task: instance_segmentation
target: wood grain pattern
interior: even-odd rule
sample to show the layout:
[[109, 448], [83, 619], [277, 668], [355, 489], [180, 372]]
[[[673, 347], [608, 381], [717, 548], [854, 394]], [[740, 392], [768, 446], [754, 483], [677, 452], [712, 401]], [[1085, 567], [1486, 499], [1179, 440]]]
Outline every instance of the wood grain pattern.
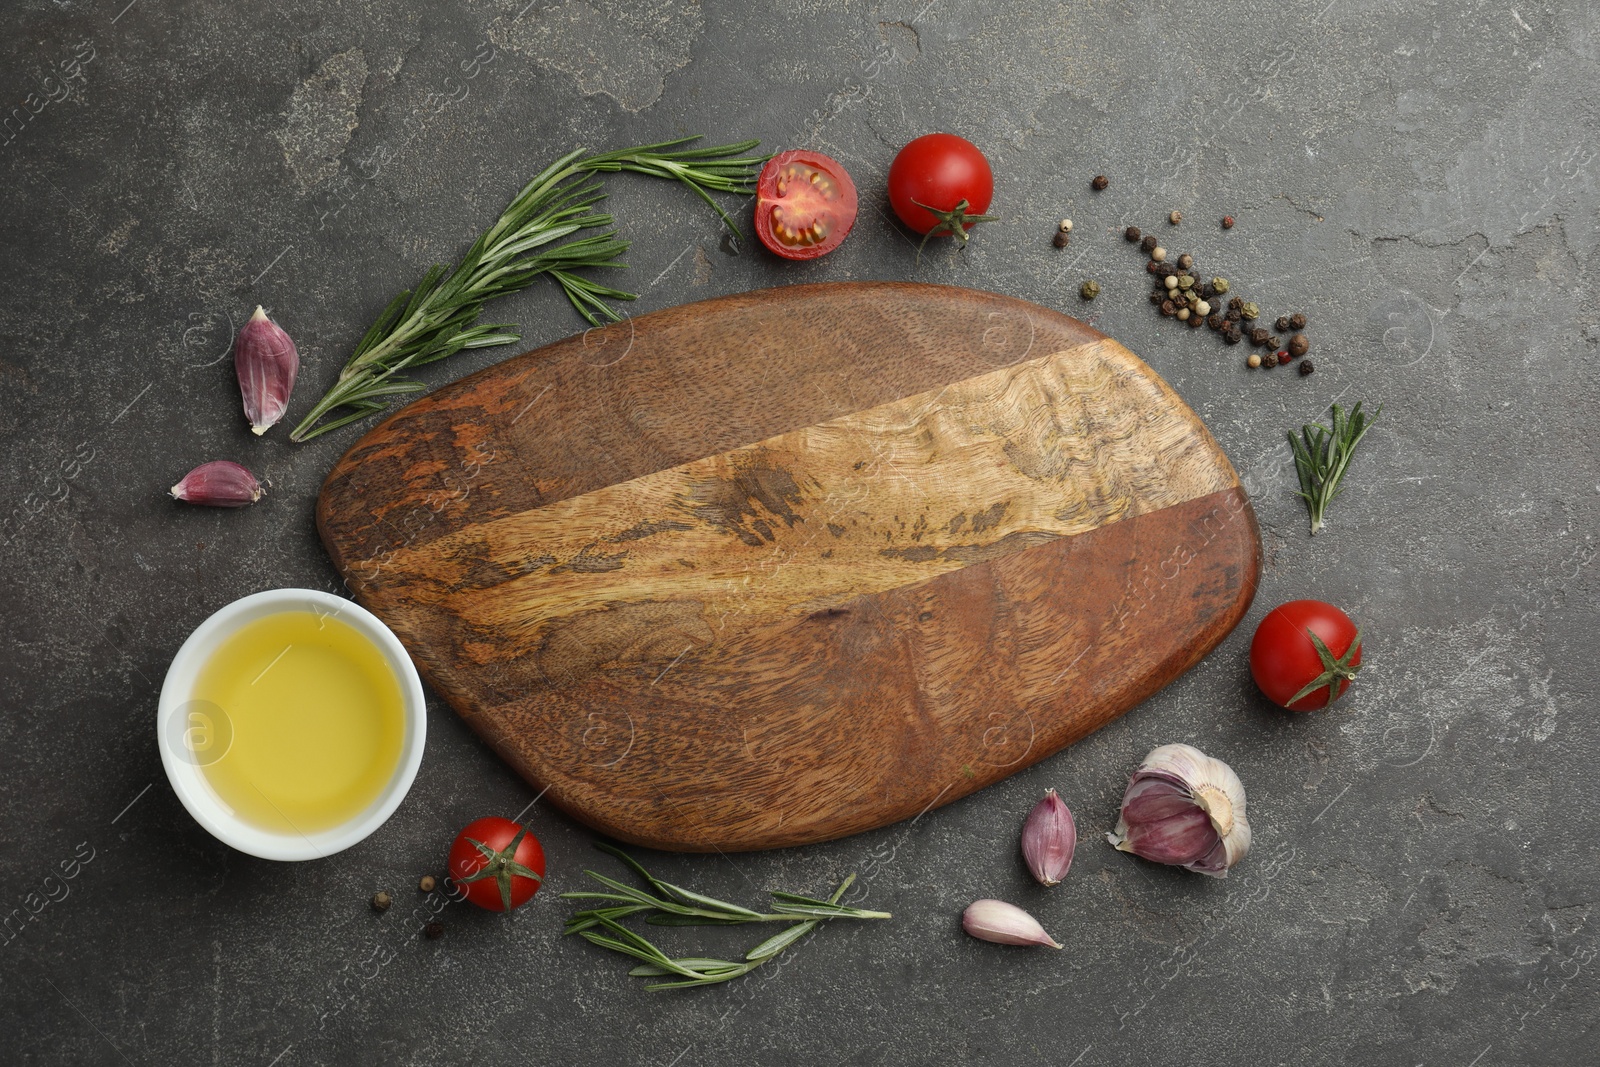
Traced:
[[1193, 414], [1136, 356], [1070, 318], [1004, 297], [925, 285], [849, 284], [782, 289], [669, 310], [511, 360], [407, 407], [364, 438], [331, 473], [318, 509], [325, 544], [361, 599], [396, 629], [430, 680], [503, 756], [574, 816], [625, 840], [667, 848], [729, 850], [806, 843], [874, 827], [954, 799], [1048, 755], [1124, 711], [1201, 657], [1242, 616], [1254, 587], [1259, 551], [1253, 516], [1228, 462]]

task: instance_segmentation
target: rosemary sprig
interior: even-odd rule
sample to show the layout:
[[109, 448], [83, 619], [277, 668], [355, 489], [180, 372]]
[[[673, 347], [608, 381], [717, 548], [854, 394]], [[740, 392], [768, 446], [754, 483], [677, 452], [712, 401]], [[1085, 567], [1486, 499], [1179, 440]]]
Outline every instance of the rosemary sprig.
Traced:
[[1313, 536], [1323, 526], [1325, 511], [1342, 491], [1341, 482], [1357, 446], [1382, 410], [1381, 406], [1370, 419], [1363, 414], [1361, 402], [1357, 402], [1347, 415], [1337, 403], [1332, 405], [1332, 429], [1319, 423], [1303, 425], [1301, 437], [1288, 433], [1300, 486], [1298, 493], [1306, 502], [1310, 516], [1310, 531]]
[[[676, 978], [645, 985], [651, 991], [721, 983], [741, 976], [768, 961], [830, 918], [889, 919], [889, 913], [848, 907], [839, 903], [856, 878], [850, 874], [827, 900], [786, 893], [772, 892], [774, 912], [762, 913], [685, 889], [654, 877], [634, 859], [613, 846], [597, 842], [597, 847], [620, 859], [647, 883], [649, 890], [635, 888], [590, 870], [585, 873], [612, 892], [563, 892], [563, 899], [612, 901], [611, 905], [574, 912], [563, 933], [576, 933], [595, 944], [643, 961], [628, 972], [634, 976]], [[738, 961], [701, 957], [671, 957], [647, 939], [621, 925], [618, 920], [645, 911], [647, 922], [658, 925], [732, 925], [756, 922], [786, 922], [791, 925], [752, 948]]]
[[291, 432], [291, 440], [302, 442], [385, 409], [393, 396], [424, 390], [424, 383], [397, 376], [403, 371], [449, 357], [462, 350], [510, 343], [520, 338], [512, 326], [477, 323], [486, 302], [522, 289], [544, 274], [554, 279], [582, 317], [594, 326], [621, 318], [609, 301], [632, 300], [636, 295], [595, 282], [579, 271], [627, 266], [619, 258], [630, 245], [616, 236], [613, 216], [594, 209], [605, 196], [599, 174], [626, 171], [682, 182], [713, 207], [728, 226], [738, 232], [730, 216], [710, 197], [712, 192], [751, 194], [762, 157], [742, 155], [759, 143], [754, 140], [713, 147], [668, 151], [697, 138], [685, 138], [588, 156], [580, 149], [564, 154], [528, 183], [452, 269], [435, 263], [416, 286], [393, 299], [358, 344], [334, 385]]

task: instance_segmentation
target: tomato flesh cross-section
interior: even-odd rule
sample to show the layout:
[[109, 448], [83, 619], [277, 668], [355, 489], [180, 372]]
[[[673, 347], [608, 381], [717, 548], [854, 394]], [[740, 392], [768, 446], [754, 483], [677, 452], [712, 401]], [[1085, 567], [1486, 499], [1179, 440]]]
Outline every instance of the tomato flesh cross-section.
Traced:
[[755, 229], [762, 243], [771, 251], [784, 258], [804, 260], [820, 257], [838, 246], [849, 233], [858, 212], [857, 190], [842, 165], [824, 154], [799, 149], [779, 153], [767, 162], [758, 180]]

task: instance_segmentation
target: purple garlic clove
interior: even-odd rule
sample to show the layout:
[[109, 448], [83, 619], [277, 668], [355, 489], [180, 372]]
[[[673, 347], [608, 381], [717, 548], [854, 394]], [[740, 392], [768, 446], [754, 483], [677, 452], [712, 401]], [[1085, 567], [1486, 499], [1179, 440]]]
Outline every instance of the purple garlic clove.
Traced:
[[1021, 847], [1031, 873], [1043, 886], [1058, 885], [1070, 870], [1077, 838], [1074, 820], [1070, 811], [1052, 787], [1031, 811], [1023, 827]]
[[236, 371], [243, 399], [243, 408], [255, 434], [260, 435], [283, 417], [297, 376], [299, 361], [296, 347], [286, 332], [269, 319], [262, 307], [258, 306], [253, 315], [239, 332], [235, 348]]
[[1014, 905], [995, 899], [981, 899], [968, 906], [963, 915], [963, 929], [970, 935], [979, 939], [1002, 944], [1031, 946], [1042, 945], [1058, 949], [1063, 947], [1051, 938], [1031, 915]]
[[1117, 829], [1106, 837], [1115, 847], [1155, 862], [1173, 865], [1216, 877], [1226, 877], [1228, 870], [1248, 853], [1251, 840], [1243, 785], [1228, 765], [1184, 744], [1160, 746], [1150, 752], [1132, 777], [1125, 793]]
[[241, 465], [230, 461], [219, 460], [206, 463], [191, 470], [169, 492], [178, 500], [200, 505], [219, 507], [242, 507], [258, 501], [263, 494], [263, 489], [254, 475]]

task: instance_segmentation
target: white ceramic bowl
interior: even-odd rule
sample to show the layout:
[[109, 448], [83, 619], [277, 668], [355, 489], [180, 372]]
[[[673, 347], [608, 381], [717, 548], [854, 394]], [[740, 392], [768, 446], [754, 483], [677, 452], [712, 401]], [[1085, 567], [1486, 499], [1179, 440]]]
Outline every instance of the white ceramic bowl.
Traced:
[[[326, 857], [362, 841], [386, 821], [408, 792], [422, 759], [426, 731], [425, 699], [415, 667], [396, 636], [375, 616], [350, 600], [320, 591], [293, 588], [263, 591], [230, 603], [206, 619], [182, 645], [167, 672], [160, 697], [157, 723], [158, 741], [166, 774], [184, 807], [212, 835], [236, 849], [267, 860], [298, 861]], [[184, 739], [192, 721], [188, 712], [198, 672], [223, 641], [248, 622], [283, 611], [309, 611], [333, 615], [365, 635], [383, 653], [401, 688], [405, 731], [399, 764], [382, 794], [360, 815], [347, 823], [313, 834], [279, 834], [242, 821], [222, 804], [204, 778], [201, 763]]]

